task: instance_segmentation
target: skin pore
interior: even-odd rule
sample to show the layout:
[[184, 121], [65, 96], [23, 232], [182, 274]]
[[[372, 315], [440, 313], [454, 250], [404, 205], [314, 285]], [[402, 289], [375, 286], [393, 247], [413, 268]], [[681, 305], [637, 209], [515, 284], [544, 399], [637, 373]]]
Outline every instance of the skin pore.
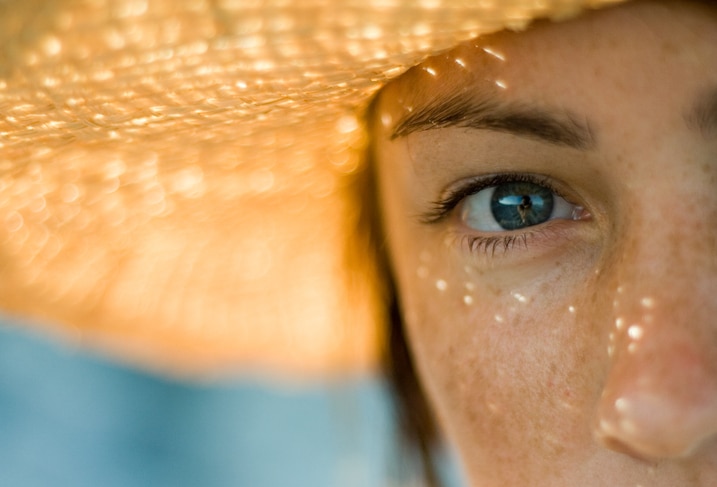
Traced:
[[502, 33], [459, 46], [450, 53], [430, 59], [387, 86], [379, 97], [375, 123], [375, 156], [385, 230], [407, 333], [419, 374], [445, 434], [458, 451], [471, 486], [519, 486], [704, 487], [717, 485], [717, 126], [717, 9], [704, 2], [632, 2], [562, 23], [540, 23], [524, 33]]

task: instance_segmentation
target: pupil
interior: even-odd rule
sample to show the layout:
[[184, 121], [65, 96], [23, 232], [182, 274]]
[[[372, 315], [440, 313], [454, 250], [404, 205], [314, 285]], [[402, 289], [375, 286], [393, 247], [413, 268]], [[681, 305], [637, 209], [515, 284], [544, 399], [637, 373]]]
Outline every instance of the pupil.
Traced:
[[540, 185], [528, 182], [513, 182], [497, 186], [491, 199], [491, 210], [494, 218], [504, 230], [515, 230], [540, 224], [550, 219], [553, 211], [554, 201], [552, 191]]
[[530, 196], [524, 195], [526, 196], [523, 196], [521, 204], [519, 208], [523, 210], [525, 210], [529, 209], [532, 205], [531, 199]]

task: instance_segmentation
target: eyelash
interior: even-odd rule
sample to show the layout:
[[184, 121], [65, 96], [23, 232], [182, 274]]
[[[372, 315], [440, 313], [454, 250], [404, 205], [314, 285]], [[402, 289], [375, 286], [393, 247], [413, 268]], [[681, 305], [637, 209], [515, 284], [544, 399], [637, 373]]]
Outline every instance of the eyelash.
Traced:
[[[556, 195], [564, 198], [563, 193], [546, 177], [528, 173], [502, 173], [485, 177], [475, 178], [449, 191], [445, 196], [431, 204], [432, 209], [422, 215], [421, 222], [428, 224], [436, 224], [446, 220], [465, 199], [485, 189], [504, 184], [525, 182], [540, 185], [551, 191]], [[538, 236], [546, 231], [542, 224], [528, 227], [524, 230], [508, 231], [490, 235], [463, 234], [459, 236], [461, 245], [473, 254], [479, 252], [494, 256], [499, 251], [507, 252], [518, 246], [527, 248], [530, 237]]]
[[524, 233], [520, 235], [492, 236], [488, 237], [484, 236], [466, 235], [461, 236], [461, 244], [465, 246], [471, 253], [482, 252], [494, 256], [497, 250], [501, 250], [505, 252], [512, 250], [517, 244], [527, 248], [528, 242], [528, 233]]

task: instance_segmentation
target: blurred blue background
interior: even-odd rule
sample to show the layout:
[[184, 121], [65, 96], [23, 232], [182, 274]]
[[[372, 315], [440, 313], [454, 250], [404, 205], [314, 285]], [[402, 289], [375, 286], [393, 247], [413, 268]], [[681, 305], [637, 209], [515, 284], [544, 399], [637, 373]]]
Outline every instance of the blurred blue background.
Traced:
[[[398, 451], [388, 393], [380, 379], [369, 377], [342, 382], [292, 386], [247, 378], [208, 383], [179, 382], [133, 370], [23, 331], [0, 318], [0, 487], [99, 486], [107, 487], [182, 486], [221, 487], [227, 486], [370, 487], [408, 485], [407, 473], [414, 470]], [[458, 485], [454, 468], [448, 463], [446, 471], [450, 485]]]

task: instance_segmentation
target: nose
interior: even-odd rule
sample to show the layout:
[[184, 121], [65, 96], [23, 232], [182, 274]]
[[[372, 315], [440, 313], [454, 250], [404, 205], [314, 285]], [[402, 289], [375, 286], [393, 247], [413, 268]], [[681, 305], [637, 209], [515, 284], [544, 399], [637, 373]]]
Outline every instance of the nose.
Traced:
[[709, 440], [717, 438], [717, 295], [716, 250], [712, 244], [705, 247], [704, 233], [693, 238], [703, 238], [701, 246], [688, 244], [673, 236], [653, 234], [644, 242], [632, 242], [615, 269], [613, 310], [608, 349], [609, 367], [598, 406], [594, 434], [608, 448], [643, 459], [679, 458], [691, 455]]

